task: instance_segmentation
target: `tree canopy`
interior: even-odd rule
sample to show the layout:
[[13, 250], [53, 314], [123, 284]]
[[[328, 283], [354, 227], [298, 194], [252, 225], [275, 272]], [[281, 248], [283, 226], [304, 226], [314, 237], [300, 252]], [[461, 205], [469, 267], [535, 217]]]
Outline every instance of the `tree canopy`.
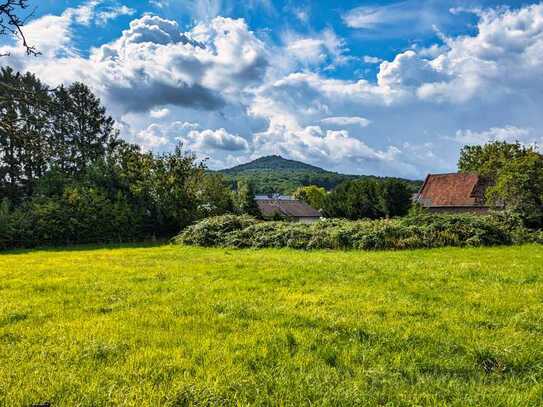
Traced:
[[487, 190], [485, 196], [488, 203], [505, 207], [506, 210], [512, 211], [521, 216], [528, 227], [541, 227], [543, 223], [543, 157], [534, 146], [525, 146], [519, 143], [511, 143], [496, 141], [482, 146], [467, 146], [462, 149], [458, 165], [461, 172], [476, 172], [487, 181], [490, 186]]
[[355, 220], [365, 218], [374, 219], [388, 217], [402, 216], [406, 215], [411, 205], [411, 193], [406, 185], [400, 181], [390, 180], [384, 182], [380, 182], [372, 180], [357, 180], [353, 181], [348, 181], [341, 184], [325, 197], [323, 208], [323, 215], [332, 218], [342, 218]]
[[315, 209], [319, 210], [323, 208], [327, 193], [325, 189], [314, 185], [308, 186], [299, 188], [294, 192], [293, 197], [297, 199], [302, 200]]

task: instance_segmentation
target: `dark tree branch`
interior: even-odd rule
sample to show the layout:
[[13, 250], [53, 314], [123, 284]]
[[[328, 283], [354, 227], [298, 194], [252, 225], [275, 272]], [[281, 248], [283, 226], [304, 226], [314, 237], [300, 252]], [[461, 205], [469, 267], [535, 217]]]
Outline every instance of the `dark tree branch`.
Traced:
[[[41, 53], [28, 43], [22, 28], [26, 22], [33, 14], [35, 10], [33, 10], [24, 18], [19, 16], [20, 12], [28, 8], [28, 0], [0, 0], [0, 35], [6, 35], [10, 34], [15, 36], [20, 39], [26, 51], [27, 55], [38, 55]], [[0, 54], [0, 56], [6, 56], [6, 54]]]

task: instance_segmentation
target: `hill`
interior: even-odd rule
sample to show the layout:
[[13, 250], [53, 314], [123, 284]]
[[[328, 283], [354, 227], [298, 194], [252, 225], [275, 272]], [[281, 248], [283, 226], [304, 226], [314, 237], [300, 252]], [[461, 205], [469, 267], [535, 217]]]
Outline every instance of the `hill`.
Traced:
[[[330, 190], [345, 181], [357, 179], [370, 179], [383, 180], [388, 177], [382, 177], [363, 175], [351, 175], [328, 171], [322, 168], [294, 160], [289, 160], [277, 155], [272, 155], [259, 158], [253, 161], [220, 171], [233, 186], [239, 180], [245, 180], [249, 181], [254, 185], [256, 193], [261, 194], [275, 193], [290, 194], [300, 186], [315, 185], [323, 187]], [[411, 190], [415, 193], [419, 188], [422, 182], [403, 179], [400, 179], [408, 184]]]
[[327, 173], [328, 171], [318, 167], [298, 161], [286, 159], [277, 155], [267, 156], [261, 157], [248, 163], [243, 164], [221, 171], [226, 174], [238, 174], [245, 171], [266, 170], [282, 170], [305, 171], [309, 171], [323, 173]]

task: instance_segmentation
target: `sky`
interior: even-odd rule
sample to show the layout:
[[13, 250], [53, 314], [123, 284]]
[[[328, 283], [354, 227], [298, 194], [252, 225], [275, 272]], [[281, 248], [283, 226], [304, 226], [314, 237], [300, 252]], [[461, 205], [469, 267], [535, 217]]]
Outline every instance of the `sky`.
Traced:
[[170, 152], [179, 141], [214, 169], [230, 167], [265, 155], [276, 154], [344, 173], [398, 176], [421, 180], [427, 173], [454, 172], [461, 147], [497, 140], [540, 146], [543, 142], [543, 3], [534, 1], [445, 0], [360, 1], [185, 0], [33, 0], [34, 11], [25, 28], [28, 41], [42, 53], [37, 57], [27, 56], [16, 39], [2, 38], [0, 52], [11, 56], [0, 58], [0, 65], [10, 65], [19, 71], [30, 71], [52, 86], [80, 81], [85, 83], [98, 95], [115, 120], [123, 138], [153, 152]]

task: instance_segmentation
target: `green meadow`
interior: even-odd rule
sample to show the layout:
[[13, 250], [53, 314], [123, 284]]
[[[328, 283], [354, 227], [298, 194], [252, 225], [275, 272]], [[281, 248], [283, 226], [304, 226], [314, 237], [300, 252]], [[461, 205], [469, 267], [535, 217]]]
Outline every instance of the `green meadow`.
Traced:
[[543, 245], [490, 248], [420, 250], [389, 252], [361, 252], [273, 250], [231, 250], [162, 245], [158, 246], [88, 247], [60, 250], [13, 251], [0, 254], [0, 405], [15, 406], [49, 402], [52, 406], [263, 405], [383, 405], [530, 406], [543, 405]]

